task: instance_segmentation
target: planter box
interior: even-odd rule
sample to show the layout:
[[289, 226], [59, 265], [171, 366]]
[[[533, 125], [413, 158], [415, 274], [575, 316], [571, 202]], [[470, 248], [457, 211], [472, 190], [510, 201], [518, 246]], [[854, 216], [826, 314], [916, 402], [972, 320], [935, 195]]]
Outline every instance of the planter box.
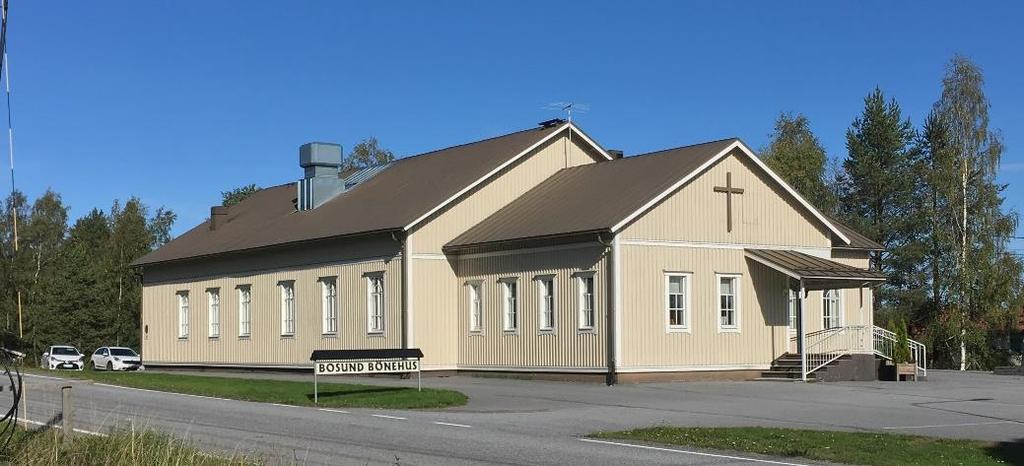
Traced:
[[912, 363], [896, 363], [895, 368], [896, 381], [899, 381], [901, 377], [906, 377], [906, 380], [910, 380], [912, 376], [914, 381], [917, 381], [917, 370], [916, 363], [910, 362]]

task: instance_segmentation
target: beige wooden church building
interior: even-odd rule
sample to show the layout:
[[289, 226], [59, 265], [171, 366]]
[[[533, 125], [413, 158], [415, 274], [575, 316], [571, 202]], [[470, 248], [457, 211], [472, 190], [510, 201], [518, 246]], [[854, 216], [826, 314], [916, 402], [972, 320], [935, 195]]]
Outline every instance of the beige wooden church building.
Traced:
[[211, 208], [211, 218], [135, 263], [143, 269], [142, 352], [148, 365], [305, 368], [314, 349], [422, 348], [424, 371], [484, 371], [613, 381], [774, 376], [815, 377], [830, 371], [845, 377], [868, 377], [870, 363], [892, 337], [873, 325], [872, 290], [884, 277], [868, 269], [868, 254], [881, 246], [826, 216], [773, 173], [741, 140], [728, 139], [627, 157], [604, 148], [573, 124], [555, 119], [539, 127], [401, 159], [384, 166], [340, 171], [341, 147], [315, 142], [299, 148], [303, 179], [260, 191], [235, 206]]

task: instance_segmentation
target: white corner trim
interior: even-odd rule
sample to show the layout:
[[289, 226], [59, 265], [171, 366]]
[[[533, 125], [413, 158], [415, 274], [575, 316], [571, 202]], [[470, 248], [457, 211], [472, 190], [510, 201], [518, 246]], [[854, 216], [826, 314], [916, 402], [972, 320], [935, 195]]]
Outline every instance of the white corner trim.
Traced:
[[808, 202], [776, 174], [747, 147], [742, 142], [737, 140], [721, 151], [706, 162], [695, 169], [611, 228], [613, 233], [618, 231], [677, 190], [683, 185], [704, 172], [707, 168], [716, 163], [733, 150], [737, 148], [773, 179], [835, 234], [847, 244], [851, 243], [850, 239], [835, 227], [821, 212]]
[[577, 129], [570, 123], [566, 123], [557, 130], [535, 143], [489, 172], [482, 177], [475, 181], [413, 221], [404, 227], [404, 231], [408, 231], [432, 215], [461, 197], [466, 193], [488, 180], [493, 176], [549, 141], [563, 134], [566, 129], [578, 135], [600, 153], [608, 160], [612, 160], [614, 158], [588, 137]]

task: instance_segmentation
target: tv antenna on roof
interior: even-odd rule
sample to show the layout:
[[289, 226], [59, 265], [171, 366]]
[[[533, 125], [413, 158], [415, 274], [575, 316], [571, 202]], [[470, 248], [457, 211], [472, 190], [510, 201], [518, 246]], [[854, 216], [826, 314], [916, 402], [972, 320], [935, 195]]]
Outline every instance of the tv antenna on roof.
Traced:
[[549, 110], [562, 111], [566, 112], [568, 122], [572, 123], [572, 115], [574, 111], [578, 113], [585, 113], [590, 110], [589, 105], [572, 102], [563, 102], [553, 102], [544, 107], [545, 109]]

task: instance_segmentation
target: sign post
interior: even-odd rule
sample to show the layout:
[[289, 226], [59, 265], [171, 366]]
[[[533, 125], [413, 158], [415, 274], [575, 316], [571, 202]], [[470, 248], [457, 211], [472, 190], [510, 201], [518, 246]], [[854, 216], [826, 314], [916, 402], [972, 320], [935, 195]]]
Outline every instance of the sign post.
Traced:
[[417, 390], [422, 392], [421, 361], [423, 355], [422, 350], [410, 349], [349, 350], [317, 350], [312, 353], [310, 359], [313, 363], [314, 381], [314, 403], [318, 405], [318, 376], [323, 375], [347, 375], [397, 373], [410, 373], [415, 372], [417, 376]]

